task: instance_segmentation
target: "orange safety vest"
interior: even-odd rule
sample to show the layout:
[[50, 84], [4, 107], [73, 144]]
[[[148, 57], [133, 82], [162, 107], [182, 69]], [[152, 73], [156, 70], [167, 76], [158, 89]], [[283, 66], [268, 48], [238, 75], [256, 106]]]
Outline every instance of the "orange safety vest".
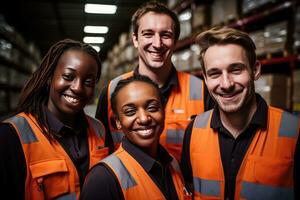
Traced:
[[[147, 173], [141, 166], [127, 151], [123, 149], [121, 144], [117, 151], [112, 154], [101, 161], [101, 163], [105, 163], [115, 174], [120, 184], [123, 194], [125, 200], [141, 200], [166, 199], [161, 191], [153, 181]], [[183, 179], [181, 174], [179, 165], [175, 158], [173, 159], [170, 166], [170, 170], [173, 181], [179, 200], [187, 199], [191, 199], [191, 195], [188, 194], [184, 186]]]
[[[268, 121], [266, 130], [258, 129], [246, 153], [239, 170], [236, 178], [235, 199], [293, 199], [293, 171], [294, 153], [300, 128], [300, 122], [299, 118], [289, 113], [273, 107], [268, 107]], [[196, 117], [193, 127], [190, 144], [190, 158], [193, 177], [194, 191], [195, 199], [224, 199], [224, 195], [225, 181], [219, 146], [218, 133], [210, 127], [212, 112], [211, 110]]]
[[[179, 87], [173, 87], [172, 91], [168, 99], [167, 103], [165, 107], [165, 123], [164, 130], [160, 137], [160, 142], [168, 151], [171, 154], [179, 161], [181, 157], [182, 146], [185, 129], [191, 120], [190, 117], [204, 112], [204, 86], [202, 80], [192, 75], [185, 73], [181, 72], [177, 72], [179, 83]], [[113, 119], [113, 112], [111, 108], [111, 104], [110, 99], [113, 92], [117, 84], [120, 80], [125, 79], [133, 75], [133, 71], [117, 77], [110, 82], [108, 89], [108, 115], [109, 127], [112, 134], [112, 137], [117, 147], [119, 143], [120, 144], [123, 134], [120, 130], [118, 130], [112, 125]]]
[[[21, 113], [6, 120], [5, 123], [10, 123], [15, 129], [21, 142], [26, 161], [27, 169], [27, 173], [25, 185], [25, 199], [30, 200], [36, 200], [60, 198], [73, 199], [79, 199], [80, 191], [80, 186], [79, 177], [76, 168], [68, 155], [57, 140], [49, 141], [43, 133], [34, 117], [29, 114]], [[88, 134], [89, 154], [90, 158], [89, 163], [89, 169], [102, 159], [108, 155], [108, 148], [104, 146], [104, 136], [105, 130], [101, 122], [86, 115], [89, 126], [87, 134]]]

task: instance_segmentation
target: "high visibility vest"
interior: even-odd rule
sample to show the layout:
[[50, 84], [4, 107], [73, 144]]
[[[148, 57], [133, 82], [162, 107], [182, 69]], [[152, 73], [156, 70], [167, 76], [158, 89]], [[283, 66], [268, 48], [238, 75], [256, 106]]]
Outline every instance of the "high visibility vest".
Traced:
[[[80, 191], [80, 183], [78, 174], [75, 166], [70, 158], [58, 141], [54, 140], [49, 141], [43, 133], [34, 117], [29, 114], [21, 113], [6, 120], [5, 123], [10, 123], [15, 129], [21, 142], [26, 161], [27, 171], [25, 186], [25, 200], [36, 200], [60, 198], [65, 199], [79, 199]], [[87, 133], [88, 134], [89, 156], [89, 169], [102, 159], [108, 155], [108, 148], [104, 146], [104, 138], [105, 130], [101, 122], [86, 115], [89, 126]]]
[[[288, 199], [293, 199], [294, 192], [293, 189], [293, 166], [295, 149], [299, 132], [300, 122], [299, 118], [289, 113], [273, 107], [268, 107], [268, 119], [266, 131], [261, 129], [257, 130], [240, 166], [236, 179], [235, 199], [260, 199], [264, 200], [269, 199], [275, 200]], [[214, 131], [210, 126], [212, 111], [208, 111], [195, 118], [190, 143], [190, 158], [193, 177], [194, 191], [195, 199], [224, 199], [224, 195], [225, 181], [219, 145], [218, 132]]]
[[[123, 195], [125, 200], [149, 200], [158, 199], [162, 200], [166, 199], [161, 191], [151, 178], [138, 162], [126, 151], [123, 148], [121, 144], [117, 151], [112, 154], [101, 161], [101, 163], [105, 163], [114, 173], [117, 178], [122, 190]], [[183, 179], [181, 174], [179, 165], [175, 158], [174, 158], [171, 163], [170, 167], [169, 167], [174, 185], [177, 193], [177, 195], [180, 200], [185, 199], [191, 199], [191, 196], [187, 194], [184, 186]]]
[[[165, 123], [164, 130], [160, 137], [160, 142], [168, 151], [171, 154], [179, 161], [181, 157], [182, 146], [185, 129], [191, 120], [191, 116], [199, 114], [204, 112], [204, 103], [203, 99], [204, 95], [204, 86], [202, 80], [192, 75], [185, 73], [181, 72], [177, 72], [179, 83], [178, 87], [173, 87], [170, 95], [167, 101], [165, 108]], [[133, 72], [129, 72], [113, 79], [110, 83], [108, 89], [108, 117], [109, 127], [112, 134], [113, 141], [116, 146], [120, 143], [123, 136], [123, 133], [111, 124], [114, 122], [113, 113], [110, 100], [113, 92], [118, 82], [123, 79], [133, 76]]]

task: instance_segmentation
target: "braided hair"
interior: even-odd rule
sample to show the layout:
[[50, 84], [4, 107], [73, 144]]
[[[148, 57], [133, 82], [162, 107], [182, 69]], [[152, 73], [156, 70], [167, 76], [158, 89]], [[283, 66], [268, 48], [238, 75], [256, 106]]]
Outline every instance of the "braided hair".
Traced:
[[101, 73], [101, 63], [98, 54], [90, 45], [69, 39], [65, 39], [58, 42], [51, 46], [49, 50], [43, 58], [39, 67], [32, 75], [26, 83], [21, 92], [20, 97], [17, 108], [17, 113], [22, 112], [29, 114], [31, 114], [36, 118], [38, 123], [45, 135], [49, 138], [53, 138], [48, 122], [44, 107], [47, 103], [49, 96], [50, 84], [55, 70], [58, 62], [63, 53], [69, 50], [79, 50], [85, 52], [90, 55], [94, 58], [98, 65], [97, 82], [99, 80]]

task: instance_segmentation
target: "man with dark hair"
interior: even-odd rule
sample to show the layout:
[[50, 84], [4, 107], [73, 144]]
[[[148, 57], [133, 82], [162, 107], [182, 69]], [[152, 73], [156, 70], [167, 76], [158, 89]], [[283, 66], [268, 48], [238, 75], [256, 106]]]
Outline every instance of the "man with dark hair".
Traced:
[[299, 167], [299, 131], [300, 123], [299, 118], [280, 109], [268, 106], [263, 98], [255, 92], [254, 81], [260, 77], [261, 66], [255, 55], [255, 45], [248, 34], [231, 28], [214, 28], [198, 35], [196, 41], [200, 47], [200, 59], [203, 69], [204, 79], [211, 96], [215, 101], [216, 105], [214, 109], [198, 115], [188, 127], [184, 138], [181, 164], [186, 181], [193, 184], [194, 199], [292, 199], [297, 196], [299, 177], [297, 169]]
[[166, 147], [168, 151], [172, 154], [179, 160], [181, 153], [184, 131], [192, 116], [204, 112], [205, 108], [208, 104], [205, 100], [207, 97], [202, 80], [192, 75], [177, 71], [170, 60], [180, 33], [180, 27], [178, 19], [175, 13], [164, 5], [158, 2], [148, 2], [136, 11], [132, 18], [133, 31], [132, 38], [134, 46], [137, 48], [139, 56], [139, 62], [134, 71], [122, 75], [112, 80], [107, 87], [102, 90], [96, 113], [96, 118], [100, 119], [106, 126], [108, 131], [107, 135], [111, 135], [113, 140], [116, 145], [120, 143], [123, 133], [116, 129], [113, 118], [113, 114], [110, 103], [111, 95], [119, 80], [126, 78], [135, 74], [139, 74], [147, 76], [158, 85], [163, 95], [163, 101], [166, 115], [165, 128], [160, 138], [161, 144]]

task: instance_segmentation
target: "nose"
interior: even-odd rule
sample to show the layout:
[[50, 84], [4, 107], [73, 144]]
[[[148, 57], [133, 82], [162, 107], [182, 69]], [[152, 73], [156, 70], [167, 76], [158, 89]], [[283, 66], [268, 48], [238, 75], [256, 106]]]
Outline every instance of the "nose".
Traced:
[[220, 83], [221, 88], [227, 90], [232, 88], [234, 84], [234, 83], [231, 76], [229, 74], [225, 73], [224, 75], [223, 73]]
[[70, 87], [73, 92], [76, 93], [80, 93], [82, 91], [83, 87], [82, 83], [80, 79], [75, 79], [72, 83]]
[[155, 34], [153, 38], [153, 39], [152, 43], [153, 47], [158, 48], [160, 48], [162, 44], [161, 38], [159, 34]]
[[143, 124], [148, 124], [151, 120], [151, 118], [145, 110], [140, 110], [138, 113], [138, 123]]

